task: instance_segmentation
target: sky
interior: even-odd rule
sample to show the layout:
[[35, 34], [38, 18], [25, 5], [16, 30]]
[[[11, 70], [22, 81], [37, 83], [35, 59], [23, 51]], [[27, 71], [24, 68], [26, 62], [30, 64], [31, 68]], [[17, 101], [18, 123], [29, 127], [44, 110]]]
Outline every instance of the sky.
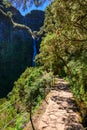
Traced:
[[13, 6], [18, 9], [22, 16], [23, 15], [24, 16], [29, 13], [33, 10], [40, 10], [44, 11], [45, 10], [48, 5], [49, 7], [49, 5], [51, 2], [51, 0], [44, 0], [44, 3], [38, 7], [37, 8], [33, 2], [32, 6], [29, 6], [29, 4], [27, 4], [27, 9], [25, 10], [24, 11], [22, 7], [24, 6], [22, 4], [20, 8], [17, 8], [15, 3], [14, 2]]

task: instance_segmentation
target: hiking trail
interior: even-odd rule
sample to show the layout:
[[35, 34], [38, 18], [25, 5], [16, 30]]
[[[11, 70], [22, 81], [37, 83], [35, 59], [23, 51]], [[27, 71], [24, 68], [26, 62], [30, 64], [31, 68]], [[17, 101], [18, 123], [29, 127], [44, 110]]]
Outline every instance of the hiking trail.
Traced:
[[[47, 96], [46, 99], [48, 103], [48, 104], [44, 101], [37, 112], [33, 118], [33, 122], [35, 126], [36, 130], [84, 130], [84, 129], [81, 123], [80, 122], [80, 114], [79, 116], [78, 112], [75, 102], [74, 97], [73, 99], [73, 94], [70, 92], [67, 82], [66, 82], [62, 79], [57, 79], [54, 86], [51, 91]], [[25, 130], [32, 130], [30, 123], [28, 123], [24, 129]]]

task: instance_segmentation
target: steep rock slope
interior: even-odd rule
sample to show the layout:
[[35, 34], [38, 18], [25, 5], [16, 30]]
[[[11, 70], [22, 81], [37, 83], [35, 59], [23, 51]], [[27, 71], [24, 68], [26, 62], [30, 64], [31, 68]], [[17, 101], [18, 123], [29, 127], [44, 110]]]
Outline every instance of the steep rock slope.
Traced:
[[[30, 35], [24, 30], [18, 29], [14, 29], [11, 24], [9, 20], [0, 13], [0, 97], [2, 97], [6, 96], [9, 91], [11, 91], [13, 84], [13, 83], [25, 69], [27, 66], [31, 66], [32, 65], [33, 49], [32, 43], [32, 39], [31, 35]], [[13, 7], [8, 8], [10, 9], [5, 9], [5, 11], [9, 11], [10, 10], [12, 12], [14, 21], [19, 23], [24, 24], [28, 26], [33, 30], [34, 30], [38, 31], [43, 24], [44, 18], [44, 12], [40, 11], [33, 11], [29, 14], [26, 14], [28, 15], [24, 17]], [[40, 39], [38, 42], [38, 44], [40, 43]], [[39, 45], [37, 46], [39, 47]]]

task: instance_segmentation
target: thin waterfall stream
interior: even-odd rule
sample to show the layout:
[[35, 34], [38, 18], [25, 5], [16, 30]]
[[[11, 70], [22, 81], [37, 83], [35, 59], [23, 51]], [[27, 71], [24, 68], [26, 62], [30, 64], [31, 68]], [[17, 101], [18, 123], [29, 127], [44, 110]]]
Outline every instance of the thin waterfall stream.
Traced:
[[34, 38], [32, 38], [33, 50], [33, 55], [32, 62], [32, 66], [35, 66], [35, 61], [34, 63], [35, 57], [37, 54], [36, 41], [36, 39]]

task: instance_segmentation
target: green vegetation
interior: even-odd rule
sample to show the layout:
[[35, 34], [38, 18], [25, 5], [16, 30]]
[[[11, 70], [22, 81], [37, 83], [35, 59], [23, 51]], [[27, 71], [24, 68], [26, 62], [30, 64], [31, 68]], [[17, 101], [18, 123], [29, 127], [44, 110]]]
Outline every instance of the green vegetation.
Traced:
[[[87, 122], [86, 118], [87, 114], [87, 1], [77, 0], [73, 1], [69, 0], [65, 1], [66, 0], [56, 0], [47, 8], [46, 12], [44, 24], [45, 35], [42, 40], [42, 42], [40, 46], [40, 54], [36, 56], [36, 66], [38, 67], [31, 68], [27, 68], [24, 73], [23, 73], [15, 84], [13, 89], [11, 93], [9, 93], [7, 101], [1, 105], [2, 110], [8, 105], [12, 104], [11, 106], [7, 107], [6, 111], [2, 112], [0, 116], [1, 120], [0, 122], [1, 128], [7, 126], [6, 130], [14, 129], [21, 130], [26, 121], [25, 120], [23, 115], [21, 115], [26, 113], [26, 118], [30, 117], [31, 123], [32, 121], [31, 117], [32, 111], [33, 110], [34, 111], [37, 107], [39, 102], [45, 97], [53, 82], [53, 74], [56, 75], [56, 74], [67, 79], [70, 83], [70, 87], [73, 93], [76, 100], [76, 102], [81, 113], [83, 120], [85, 119], [85, 122]], [[12, 118], [12, 121], [15, 115], [17, 118], [16, 120], [11, 122], [9, 126], [8, 123]], [[2, 121], [2, 117], [6, 120]]]
[[42, 99], [44, 99], [47, 94], [50, 90], [51, 85], [52, 87], [53, 81], [53, 76], [52, 72], [50, 72], [48, 73], [41, 68], [27, 68], [23, 74], [20, 77], [14, 84], [14, 88], [13, 88], [12, 92], [9, 93], [8, 98], [5, 102], [3, 98], [3, 102], [1, 106], [0, 107], [0, 129], [3, 128], [3, 130], [11, 130], [9, 129], [16, 130], [22, 130], [24, 125], [30, 120], [30, 114], [32, 114], [38, 107], [41, 103]]
[[40, 48], [40, 54], [36, 57], [36, 61], [37, 65], [39, 64], [45, 68], [46, 70], [50, 69], [55, 73], [53, 74], [57, 74], [60, 76], [68, 78], [68, 80], [70, 83], [71, 89], [74, 95], [79, 108], [83, 118], [86, 121], [85, 117], [87, 116], [87, 1], [85, 0], [84, 1], [84, 2], [80, 0], [70, 1], [72, 0], [63, 1], [65, 0], [55, 0], [48, 8], [46, 12], [44, 24], [45, 32], [45, 36], [42, 41]]

